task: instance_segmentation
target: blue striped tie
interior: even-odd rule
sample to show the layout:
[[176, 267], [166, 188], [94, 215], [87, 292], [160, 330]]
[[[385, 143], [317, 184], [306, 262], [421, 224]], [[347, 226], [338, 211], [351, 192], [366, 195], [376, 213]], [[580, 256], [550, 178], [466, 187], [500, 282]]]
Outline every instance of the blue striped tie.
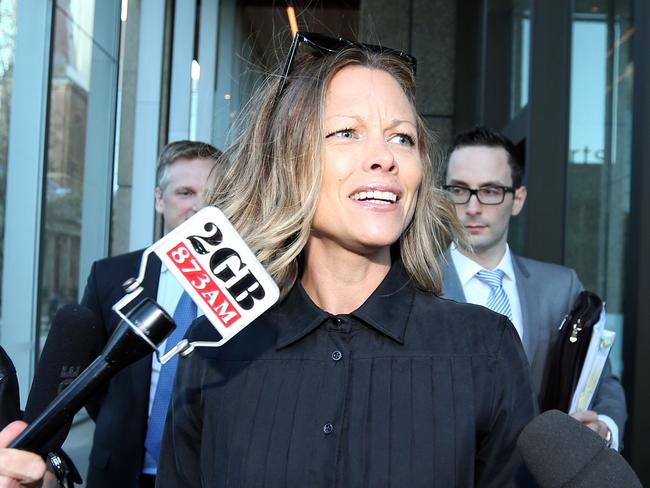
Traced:
[[[153, 403], [147, 426], [147, 432], [145, 440], [145, 446], [150, 456], [157, 462], [165, 421], [173, 387], [174, 378], [178, 360], [177, 355], [161, 367]], [[183, 292], [176, 307], [173, 317], [177, 327], [168, 338], [165, 347], [166, 351], [175, 346], [184, 336], [190, 324], [196, 318], [197, 307], [188, 294]]]
[[506, 316], [512, 321], [512, 314], [508, 298], [502, 286], [504, 276], [504, 272], [501, 270], [488, 270], [484, 269], [476, 273], [476, 277], [481, 281], [490, 287], [490, 294], [487, 301], [486, 306], [489, 309]]

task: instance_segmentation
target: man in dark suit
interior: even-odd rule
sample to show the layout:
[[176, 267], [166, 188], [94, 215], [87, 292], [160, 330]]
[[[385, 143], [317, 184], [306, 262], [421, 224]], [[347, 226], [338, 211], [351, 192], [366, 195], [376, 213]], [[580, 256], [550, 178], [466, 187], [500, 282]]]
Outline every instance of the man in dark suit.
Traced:
[[[471, 251], [452, 245], [443, 268], [443, 296], [458, 301], [480, 304], [509, 316], [521, 339], [531, 367], [532, 381], [535, 389], [540, 395], [549, 351], [557, 339], [557, 329], [583, 287], [574, 270], [561, 266], [520, 257], [511, 253], [507, 243], [510, 218], [520, 214], [526, 198], [526, 188], [522, 185], [523, 165], [514, 144], [504, 136], [487, 128], [475, 128], [457, 136], [449, 156], [445, 187], [455, 204], [458, 216], [467, 231]], [[626, 409], [624, 393], [618, 379], [613, 375], [608, 361], [590, 411], [574, 413], [575, 417], [597, 432], [615, 447], [621, 447], [623, 429], [626, 418]]]
[[[157, 450], [151, 448], [152, 426], [149, 421], [161, 367], [155, 356], [148, 356], [122, 371], [113, 378], [104, 392], [87, 405], [87, 410], [96, 423], [86, 484], [87, 488], [153, 486], [155, 482]], [[220, 152], [208, 144], [189, 141], [179, 141], [168, 144], [160, 154], [157, 167], [156, 211], [163, 216], [163, 228], [165, 235], [205, 206], [203, 194]], [[121, 284], [129, 278], [137, 276], [143, 250], [104, 259], [93, 264], [81, 303], [93, 310], [108, 339], [119, 321], [119, 317], [110, 309], [124, 294]], [[149, 257], [141, 295], [155, 300], [172, 316], [183, 289], [156, 257]]]

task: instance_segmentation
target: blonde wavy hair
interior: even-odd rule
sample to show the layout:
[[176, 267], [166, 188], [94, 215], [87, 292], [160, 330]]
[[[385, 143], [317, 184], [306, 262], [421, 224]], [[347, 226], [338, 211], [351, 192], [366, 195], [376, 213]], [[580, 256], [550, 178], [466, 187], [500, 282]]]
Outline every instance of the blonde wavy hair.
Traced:
[[346, 66], [357, 65], [388, 72], [396, 79], [404, 91], [416, 116], [418, 148], [423, 164], [423, 177], [412, 220], [393, 247], [393, 253], [400, 256], [406, 271], [417, 288], [436, 294], [441, 294], [441, 273], [438, 263], [452, 240], [461, 239], [462, 229], [453, 206], [443, 191], [436, 187], [441, 152], [434, 150], [432, 137], [415, 108], [415, 77], [410, 65], [397, 56], [366, 50], [360, 47], [349, 47], [335, 54], [325, 55], [307, 52], [296, 62], [284, 88], [278, 98], [277, 93], [282, 80], [278, 77], [269, 77], [256, 92], [242, 116], [243, 127], [232, 147], [225, 151], [225, 159], [231, 163], [223, 178], [213, 183], [208, 192], [208, 202], [224, 212], [279, 286], [284, 298], [299, 277], [301, 254], [308, 241], [321, 187], [324, 132], [324, 102], [327, 89], [334, 75]]

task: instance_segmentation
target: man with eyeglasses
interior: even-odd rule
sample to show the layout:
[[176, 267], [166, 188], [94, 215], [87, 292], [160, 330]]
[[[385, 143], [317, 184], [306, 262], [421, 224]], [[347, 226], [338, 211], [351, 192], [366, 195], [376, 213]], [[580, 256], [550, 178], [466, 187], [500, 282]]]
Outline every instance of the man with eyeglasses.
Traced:
[[[523, 181], [523, 164], [515, 146], [508, 138], [488, 128], [478, 127], [459, 134], [455, 140], [448, 158], [444, 188], [454, 203], [458, 217], [466, 229], [471, 251], [452, 245], [443, 268], [443, 297], [482, 305], [509, 317], [518, 332], [530, 363], [533, 386], [540, 396], [549, 348], [555, 341], [559, 325], [572, 306], [583, 287], [574, 270], [554, 264], [540, 262], [512, 254], [507, 243], [510, 219], [522, 211], [527, 194]], [[627, 417], [624, 393], [618, 379], [613, 375], [608, 361], [594, 399], [591, 411], [577, 413], [572, 415], [600, 434], [614, 448], [621, 448], [624, 423]]]

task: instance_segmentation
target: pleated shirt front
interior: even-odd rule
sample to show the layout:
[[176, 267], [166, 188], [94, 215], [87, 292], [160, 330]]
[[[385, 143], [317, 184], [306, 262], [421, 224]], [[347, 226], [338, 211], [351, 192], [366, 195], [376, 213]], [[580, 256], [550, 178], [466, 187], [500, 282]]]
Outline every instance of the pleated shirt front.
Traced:
[[[174, 396], [170, 407], [158, 469], [158, 487], [415, 487], [528, 486], [527, 475], [514, 444], [519, 433], [536, 412], [527, 363], [515, 329], [506, 318], [481, 307], [441, 299], [413, 288], [398, 261], [372, 296], [353, 314], [333, 316], [317, 308], [298, 283], [281, 305], [268, 312], [220, 349], [199, 349], [179, 361]], [[216, 340], [212, 326], [204, 319], [196, 322], [190, 330], [190, 340]]]

